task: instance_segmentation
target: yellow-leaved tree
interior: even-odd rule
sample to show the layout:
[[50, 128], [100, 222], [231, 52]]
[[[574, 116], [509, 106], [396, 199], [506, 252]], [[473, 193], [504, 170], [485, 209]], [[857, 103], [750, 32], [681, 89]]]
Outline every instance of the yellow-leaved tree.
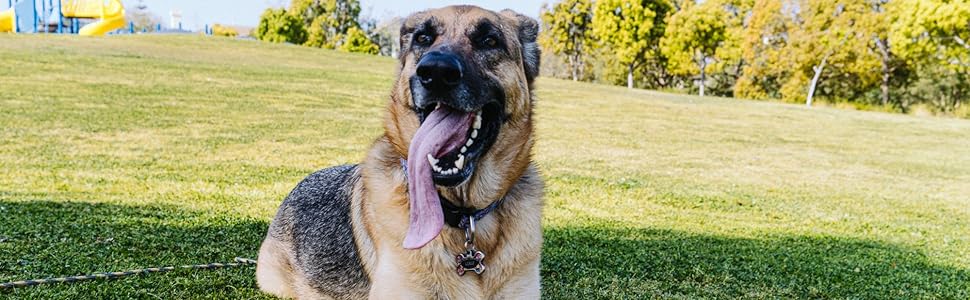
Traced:
[[593, 45], [592, 28], [592, 0], [565, 0], [553, 5], [551, 9], [544, 7], [540, 17], [543, 25], [543, 30], [539, 40], [541, 45], [556, 55], [561, 55], [570, 69], [572, 80], [576, 81], [585, 77], [586, 65], [590, 49]]
[[634, 88], [634, 75], [636, 68], [647, 60], [652, 44], [656, 44], [659, 40], [652, 33], [656, 16], [655, 7], [669, 5], [664, 1], [636, 0], [599, 0], [595, 2], [593, 18], [593, 31], [604, 47], [609, 47], [616, 62], [627, 68], [627, 88]]

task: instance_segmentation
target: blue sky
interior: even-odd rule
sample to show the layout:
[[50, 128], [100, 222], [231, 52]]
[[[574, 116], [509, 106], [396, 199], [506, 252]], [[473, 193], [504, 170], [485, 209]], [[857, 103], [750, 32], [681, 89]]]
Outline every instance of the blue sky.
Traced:
[[[207, 24], [217, 23], [250, 26], [255, 26], [262, 11], [269, 7], [278, 7], [287, 5], [290, 0], [241, 0], [237, 1], [223, 0], [143, 0], [149, 9], [162, 17], [165, 23], [169, 23], [169, 11], [174, 10], [180, 10], [182, 14], [183, 26], [189, 29], [197, 29]], [[390, 15], [405, 15], [415, 11], [436, 7], [454, 4], [472, 4], [491, 9], [499, 9], [510, 8], [530, 16], [536, 17], [540, 7], [544, 0], [524, 0], [508, 1], [490, 0], [461, 2], [457, 1], [422, 0], [418, 1], [400, 0], [360, 0], [363, 10], [362, 15], [368, 15], [378, 19]], [[122, 0], [127, 9], [132, 9], [138, 1], [134, 0]]]

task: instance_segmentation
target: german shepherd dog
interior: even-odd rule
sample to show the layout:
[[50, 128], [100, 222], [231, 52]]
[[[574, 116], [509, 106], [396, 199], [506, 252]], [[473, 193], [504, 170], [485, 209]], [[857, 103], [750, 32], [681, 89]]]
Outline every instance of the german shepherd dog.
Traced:
[[495, 12], [472, 6], [453, 6], [416, 13], [408, 17], [401, 27], [399, 75], [393, 89], [384, 121], [384, 134], [374, 142], [362, 163], [328, 168], [309, 175], [283, 201], [260, 248], [256, 277], [261, 290], [281, 297], [307, 299], [537, 299], [540, 295], [541, 216], [543, 185], [530, 158], [534, 142], [533, 83], [538, 74], [540, 53], [536, 43], [538, 28], [537, 21], [509, 10]]

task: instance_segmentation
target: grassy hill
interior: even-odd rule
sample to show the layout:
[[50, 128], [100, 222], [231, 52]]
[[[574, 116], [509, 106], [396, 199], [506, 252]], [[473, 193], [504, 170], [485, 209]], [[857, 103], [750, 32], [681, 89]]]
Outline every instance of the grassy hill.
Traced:
[[[970, 298], [970, 120], [928, 118], [737, 100], [676, 95], [540, 78], [536, 159], [547, 182], [543, 268], [543, 295], [560, 299], [601, 298]], [[184, 36], [119, 36], [104, 38], [22, 35], [0, 38], [0, 281], [228, 260], [236, 256], [253, 257], [279, 202], [302, 177], [322, 167], [359, 161], [371, 141], [381, 133], [381, 118], [396, 63], [391, 59], [248, 41]], [[228, 270], [172, 273], [120, 280], [44, 286], [0, 292], [0, 297], [97, 299], [110, 298], [257, 298], [252, 267]]]

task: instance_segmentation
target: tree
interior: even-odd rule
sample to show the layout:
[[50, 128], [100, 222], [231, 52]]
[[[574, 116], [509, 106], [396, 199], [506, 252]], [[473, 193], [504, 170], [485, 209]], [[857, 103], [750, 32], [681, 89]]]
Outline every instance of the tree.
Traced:
[[[841, 0], [836, 2], [803, 0], [798, 3], [798, 11], [796, 20], [788, 32], [789, 43], [786, 51], [794, 71], [781, 89], [782, 95], [789, 100], [804, 97], [806, 105], [810, 106], [818, 89], [823, 82], [827, 82], [825, 91], [828, 96], [838, 99], [864, 99], [866, 91], [877, 81], [878, 57], [869, 47], [870, 39], [865, 29], [861, 27], [864, 19], [871, 9], [866, 0]], [[826, 78], [839, 78], [828, 82]]]
[[303, 44], [307, 38], [307, 33], [303, 25], [303, 19], [288, 13], [285, 9], [274, 9], [270, 8], [265, 10], [261, 17], [255, 32], [257, 39], [270, 42], [281, 43], [285, 42], [296, 44]]
[[881, 105], [885, 106], [890, 103], [890, 82], [892, 74], [896, 68], [896, 60], [889, 43], [888, 36], [890, 17], [886, 10], [884, 0], [878, 0], [873, 3], [873, 11], [870, 18], [868, 18], [865, 27], [872, 29], [872, 47], [879, 55], [881, 67], [880, 97]]
[[287, 11], [291, 14], [300, 18], [304, 23], [308, 30], [312, 28], [311, 25], [319, 15], [324, 15], [326, 11], [325, 4], [323, 1], [317, 0], [292, 0]]
[[361, 28], [358, 19], [361, 8], [358, 0], [292, 0], [289, 10], [291, 14], [300, 18], [305, 27], [308, 34], [305, 45], [330, 49], [337, 49], [342, 43], [350, 28]]
[[967, 70], [970, 66], [970, 19], [970, 0], [928, 0], [924, 1], [906, 0], [893, 1], [891, 9], [895, 11], [895, 18], [890, 31], [892, 35], [890, 38], [897, 47], [901, 56], [905, 59], [912, 61], [919, 61], [924, 58], [936, 59], [950, 69], [955, 70]]
[[726, 14], [727, 18], [723, 20], [726, 24], [725, 39], [715, 52], [714, 69], [721, 72], [711, 74], [713, 86], [711, 88], [714, 93], [727, 96], [734, 96], [733, 90], [741, 76], [744, 68], [748, 63], [744, 56], [744, 34], [750, 24], [750, 20], [755, 0], [715, 0]]
[[789, 43], [788, 32], [793, 20], [782, 10], [782, 1], [772, 0], [756, 0], [753, 4], [748, 23], [741, 33], [740, 43], [742, 58], [746, 63], [742, 69], [741, 75], [734, 86], [734, 97], [758, 99], [778, 98], [782, 81], [790, 75], [791, 69], [785, 54]]
[[386, 56], [397, 57], [400, 51], [399, 46], [400, 29], [403, 23], [403, 18], [395, 16], [388, 16], [376, 23], [373, 30], [371, 30], [369, 34], [371, 38], [378, 46], [380, 50], [380, 55]]
[[592, 2], [588, 0], [566, 0], [555, 4], [550, 11], [544, 6], [541, 14], [544, 30], [539, 43], [556, 55], [564, 56], [571, 73], [572, 80], [576, 81], [584, 77], [586, 60], [593, 42], [591, 26], [592, 20]]
[[320, 16], [315, 18], [314, 18], [307, 30], [307, 39], [304, 45], [306, 46], [330, 49], [334, 49], [336, 47], [335, 43], [337, 39], [331, 39], [325, 25], [327, 21], [325, 16]]
[[949, 113], [970, 100], [970, 48], [967, 41], [970, 40], [970, 0], [928, 0], [924, 1], [906, 0], [897, 0], [886, 5], [893, 20], [889, 33], [888, 40], [900, 58], [908, 65], [913, 66], [916, 79], [908, 89], [912, 97], [928, 103], [941, 112]]
[[358, 0], [326, 0], [324, 11], [327, 17], [327, 21], [326, 25], [328, 30], [332, 35], [341, 34], [347, 34], [350, 28], [360, 28], [360, 24], [358, 23], [358, 19], [361, 9], [360, 4]]
[[342, 51], [356, 53], [379, 54], [380, 50], [378, 46], [370, 40], [365, 32], [359, 28], [355, 27], [350, 27], [343, 42], [338, 49]]
[[728, 39], [728, 16], [718, 1], [708, 1], [701, 4], [684, 7], [670, 17], [666, 32], [661, 42], [661, 48], [664, 55], [669, 59], [671, 70], [674, 74], [689, 75], [700, 75], [697, 84], [700, 96], [704, 96], [708, 73], [712, 71], [709, 67], [719, 60], [715, 55], [724, 42]]
[[595, 6], [592, 24], [594, 34], [599, 38], [604, 45], [612, 48], [616, 61], [627, 68], [627, 88], [633, 88], [634, 80], [634, 70], [646, 61], [650, 48], [650, 44], [658, 42], [650, 39], [656, 13], [650, 9], [654, 1], [644, 0], [598, 0]]
[[128, 13], [127, 17], [134, 27], [134, 30], [139, 32], [146, 31], [154, 31], [156, 27], [155, 25], [161, 23], [162, 21], [161, 17], [151, 12], [148, 8], [147, 4], [144, 3], [144, 0], [140, 0], [134, 5], [134, 10]]

